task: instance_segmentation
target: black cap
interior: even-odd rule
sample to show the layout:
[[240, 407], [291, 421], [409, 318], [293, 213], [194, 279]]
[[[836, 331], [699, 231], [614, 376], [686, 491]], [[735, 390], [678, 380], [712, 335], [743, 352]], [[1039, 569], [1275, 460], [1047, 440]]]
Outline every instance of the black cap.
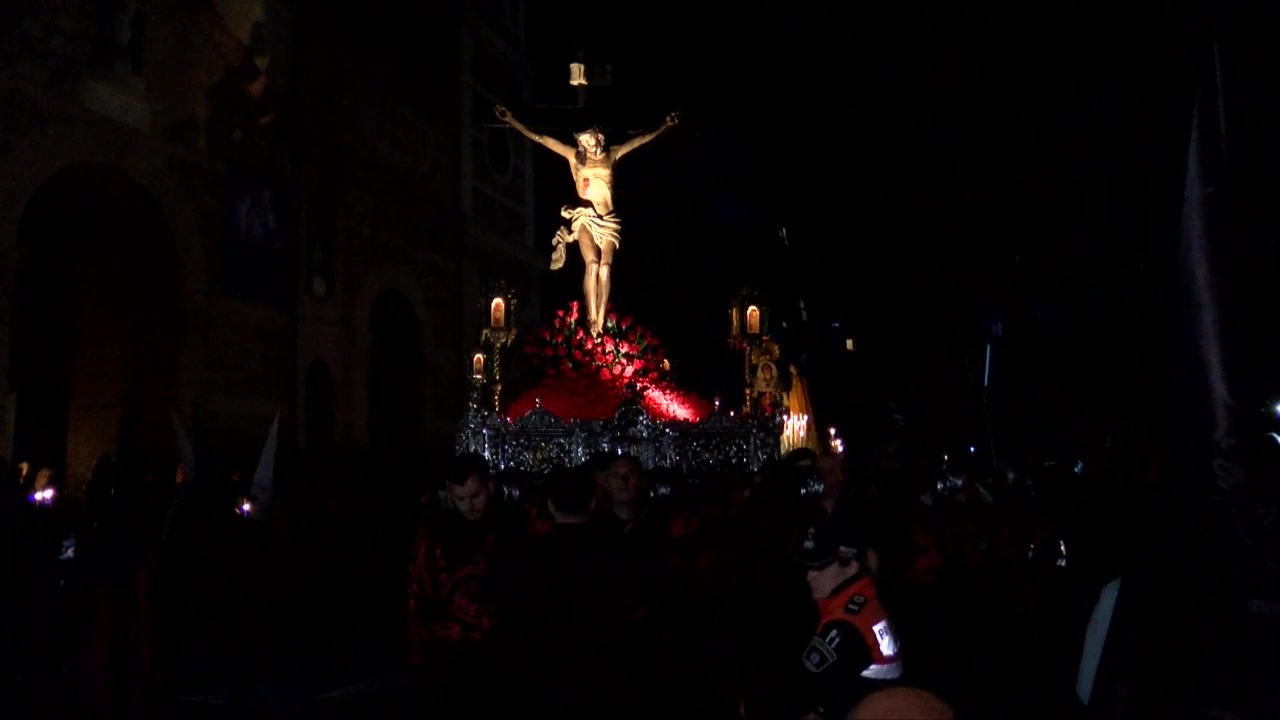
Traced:
[[816, 569], [825, 567], [836, 561], [844, 563], [863, 560], [862, 544], [849, 527], [842, 523], [837, 524], [824, 517], [810, 524], [801, 539], [796, 558], [799, 563], [807, 568]]

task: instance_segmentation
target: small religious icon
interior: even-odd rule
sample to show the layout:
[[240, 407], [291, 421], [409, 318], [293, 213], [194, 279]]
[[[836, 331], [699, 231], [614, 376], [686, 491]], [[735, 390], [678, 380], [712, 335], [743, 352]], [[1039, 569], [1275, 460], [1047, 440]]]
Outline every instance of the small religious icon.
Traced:
[[484, 376], [484, 369], [485, 357], [483, 353], [476, 352], [473, 356], [471, 365], [472, 377], [475, 379], [482, 379]]
[[756, 335], [760, 334], [760, 309], [753, 305], [748, 307], [746, 316], [747, 320], [747, 335]]
[[766, 413], [771, 413], [778, 409], [782, 391], [776, 365], [770, 361], [764, 361], [758, 366], [753, 385], [756, 396], [762, 410]]
[[608, 147], [600, 130], [592, 128], [575, 135], [576, 147], [534, 132], [514, 118], [506, 108], [500, 105], [495, 107], [496, 116], [530, 140], [551, 150], [568, 161], [580, 201], [578, 207], [565, 206], [560, 213], [570, 224], [558, 230], [553, 240], [552, 271], [564, 266], [567, 244], [577, 242], [585, 264], [584, 288], [589, 328], [593, 336], [598, 336], [602, 330], [611, 284], [611, 267], [614, 255], [619, 246], [621, 223], [615, 211], [613, 196], [613, 165], [631, 151], [647, 143], [679, 122], [676, 114], [669, 115], [657, 130], [630, 139], [618, 146]]
[[501, 298], [494, 298], [491, 303], [490, 314], [490, 324], [491, 328], [498, 329], [505, 327], [505, 301]]

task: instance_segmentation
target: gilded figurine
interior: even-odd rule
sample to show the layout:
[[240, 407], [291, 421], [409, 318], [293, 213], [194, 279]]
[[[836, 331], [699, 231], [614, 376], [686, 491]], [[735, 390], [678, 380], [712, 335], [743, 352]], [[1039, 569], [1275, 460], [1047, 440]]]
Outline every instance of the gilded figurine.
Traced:
[[548, 148], [568, 161], [580, 201], [579, 207], [565, 206], [560, 213], [570, 224], [558, 230], [553, 241], [551, 269], [556, 270], [564, 266], [566, 253], [565, 245], [576, 241], [585, 262], [584, 291], [590, 330], [593, 336], [598, 336], [602, 330], [611, 284], [611, 264], [620, 241], [621, 223], [615, 211], [613, 197], [613, 165], [628, 153], [647, 143], [678, 123], [678, 114], [669, 114], [657, 130], [634, 137], [615, 147], [606, 147], [604, 135], [596, 127], [575, 135], [576, 146], [572, 146], [533, 131], [515, 119], [504, 106], [495, 106], [496, 116], [533, 142]]

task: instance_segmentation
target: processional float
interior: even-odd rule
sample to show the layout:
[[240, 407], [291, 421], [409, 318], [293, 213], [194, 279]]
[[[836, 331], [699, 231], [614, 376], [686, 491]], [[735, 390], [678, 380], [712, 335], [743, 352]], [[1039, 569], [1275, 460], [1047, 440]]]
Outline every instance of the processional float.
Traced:
[[[777, 366], [779, 348], [768, 336], [768, 309], [761, 299], [746, 291], [731, 305], [730, 345], [743, 356], [745, 395], [742, 405], [705, 400], [671, 382], [671, 364], [656, 336], [629, 317], [616, 314], [609, 302], [614, 257], [621, 244], [622, 225], [614, 210], [613, 173], [615, 162], [679, 124], [678, 115], [670, 113], [656, 129], [610, 147], [598, 127], [576, 133], [572, 145], [530, 129], [503, 106], [496, 106], [496, 117], [532, 141], [567, 160], [579, 201], [560, 210], [565, 222], [552, 239], [551, 270], [565, 266], [568, 245], [576, 245], [584, 261], [584, 299], [557, 311], [551, 321], [516, 348], [515, 295], [503, 282], [494, 283], [480, 303], [484, 323], [479, 346], [470, 359], [471, 398], [457, 434], [456, 451], [482, 453], [496, 469], [514, 468], [536, 472], [580, 464], [597, 453], [630, 453], [646, 465], [691, 470], [757, 470], [782, 452], [810, 444], [812, 422], [807, 414], [792, 414], [791, 407], [809, 408], [804, 382], [793, 376], [790, 393], [784, 392]], [[582, 87], [587, 76], [579, 62], [571, 66], [571, 84]]]

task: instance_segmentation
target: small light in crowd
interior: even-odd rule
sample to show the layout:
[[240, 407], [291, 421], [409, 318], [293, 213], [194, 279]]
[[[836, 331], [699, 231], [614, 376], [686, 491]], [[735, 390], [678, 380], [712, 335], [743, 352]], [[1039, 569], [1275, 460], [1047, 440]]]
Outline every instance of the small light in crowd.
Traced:
[[45, 488], [45, 489], [37, 491], [30, 497], [33, 503], [40, 505], [47, 505], [51, 504], [54, 496], [54, 492], [53, 488]]
[[855, 344], [853, 338], [846, 338], [845, 342], [845, 346], [847, 351], [851, 352], [855, 350]]
[[251, 512], [251, 505], [248, 501], [241, 503], [240, 509], [243, 515], [247, 517]]
[[976, 454], [976, 447], [974, 446], [970, 446], [968, 451], [972, 454]]
[[1275, 414], [1276, 414], [1277, 418], [1280, 418], [1280, 402], [1277, 402], [1273, 409]]

